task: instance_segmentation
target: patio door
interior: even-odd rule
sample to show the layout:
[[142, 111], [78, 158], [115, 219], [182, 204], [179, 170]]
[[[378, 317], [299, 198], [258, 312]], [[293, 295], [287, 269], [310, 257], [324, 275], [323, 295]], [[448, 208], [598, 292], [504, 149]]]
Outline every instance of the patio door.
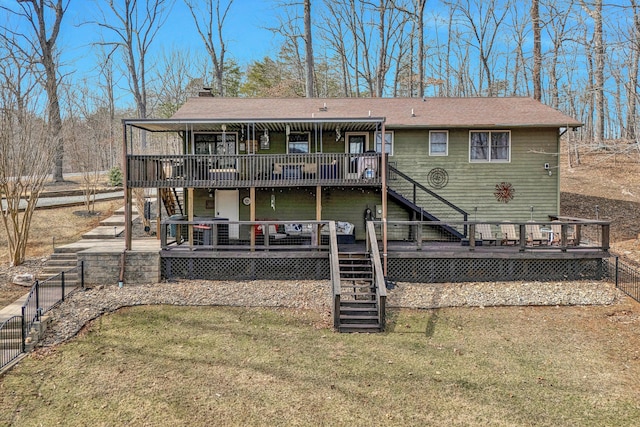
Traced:
[[[216, 217], [221, 218], [225, 218], [231, 221], [239, 221], [239, 190], [215, 190], [215, 207]], [[239, 228], [238, 224], [231, 224], [229, 227], [229, 239], [239, 239]]]
[[368, 146], [368, 133], [346, 133], [345, 136], [346, 143], [345, 145], [346, 153], [349, 154], [349, 158], [345, 172], [348, 179], [358, 179], [358, 164], [362, 156], [359, 156], [366, 151]]

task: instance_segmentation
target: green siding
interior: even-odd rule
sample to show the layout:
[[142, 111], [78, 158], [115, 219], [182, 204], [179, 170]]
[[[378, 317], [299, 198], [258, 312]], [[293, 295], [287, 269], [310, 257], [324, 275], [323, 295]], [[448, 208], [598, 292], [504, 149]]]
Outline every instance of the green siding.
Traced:
[[[394, 153], [389, 159], [396, 162], [397, 168], [440, 195], [469, 213], [469, 219], [487, 220], [526, 220], [530, 218], [531, 212], [530, 207], [534, 206], [533, 219], [546, 220], [550, 214], [559, 214], [558, 200], [558, 138], [556, 129], [521, 129], [511, 130], [511, 163], [469, 163], [469, 129], [449, 130], [449, 149], [448, 156], [428, 156], [428, 130], [396, 131]], [[431, 189], [427, 181], [428, 173], [434, 168], [443, 168], [447, 171], [449, 179], [448, 184], [442, 189]], [[494, 196], [495, 186], [502, 182], [510, 182], [515, 190], [513, 199], [508, 203], [498, 202]], [[549, 176], [544, 167], [549, 162], [553, 176]], [[478, 213], [473, 213], [476, 206]]]
[[[414, 130], [394, 130], [394, 155], [388, 158], [398, 169], [457, 206], [469, 213], [469, 220], [490, 221], [512, 220], [519, 221], [531, 219], [530, 206], [534, 206], [533, 219], [547, 220], [549, 215], [557, 215], [559, 211], [559, 186], [558, 163], [559, 141], [557, 129], [511, 129], [511, 161], [507, 163], [469, 163], [469, 129], [459, 129], [449, 130], [448, 156], [428, 156], [428, 141], [429, 129]], [[282, 220], [315, 220], [316, 208], [315, 187], [299, 187], [295, 188], [256, 189], [256, 218]], [[364, 211], [367, 206], [375, 211], [375, 205], [381, 205], [381, 190], [372, 188], [325, 187], [322, 196], [322, 219], [348, 221], [355, 225], [358, 240], [364, 238]], [[214, 199], [209, 197], [207, 190], [195, 190], [194, 212], [196, 216], [214, 216], [214, 209], [207, 207], [207, 200], [214, 204]], [[322, 139], [322, 152], [345, 153], [345, 140], [336, 141], [334, 132], [325, 132]], [[432, 168], [444, 168], [448, 174], [448, 183], [443, 189], [434, 189], [429, 186], [427, 177]], [[515, 190], [513, 200], [506, 204], [496, 200], [494, 194], [496, 185], [502, 182], [510, 182]], [[285, 134], [271, 132], [270, 137], [270, 150], [258, 150], [264, 154], [286, 153]], [[411, 220], [410, 215], [402, 208], [390, 201], [388, 205], [388, 220]], [[242, 204], [240, 200], [250, 194], [248, 188], [239, 190], [240, 220], [249, 220], [250, 207]], [[311, 131], [311, 151], [316, 151], [315, 135]], [[549, 163], [552, 176], [544, 168], [544, 163]], [[271, 206], [271, 195], [275, 196], [275, 210]], [[371, 149], [374, 138], [371, 132], [369, 139]]]

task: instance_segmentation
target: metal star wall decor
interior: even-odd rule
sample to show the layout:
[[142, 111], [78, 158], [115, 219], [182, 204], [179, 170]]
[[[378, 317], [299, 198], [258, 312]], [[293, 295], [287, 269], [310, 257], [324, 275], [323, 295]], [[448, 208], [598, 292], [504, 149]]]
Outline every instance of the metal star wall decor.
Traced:
[[502, 182], [495, 185], [494, 197], [495, 195], [497, 202], [501, 202], [506, 204], [514, 198], [515, 190], [510, 182]]

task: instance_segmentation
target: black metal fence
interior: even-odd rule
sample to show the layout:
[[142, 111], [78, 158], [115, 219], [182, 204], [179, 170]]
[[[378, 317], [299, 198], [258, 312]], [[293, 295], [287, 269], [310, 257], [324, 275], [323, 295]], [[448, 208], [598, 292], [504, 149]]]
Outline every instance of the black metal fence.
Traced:
[[610, 280], [615, 282], [616, 286], [636, 301], [640, 302], [640, 269], [622, 260], [621, 260], [617, 256], [608, 258], [608, 271]]
[[24, 340], [22, 332], [22, 316], [13, 316], [1, 324], [0, 325], [0, 369], [3, 368], [14, 360], [23, 352]]
[[15, 360], [21, 353], [25, 352], [31, 332], [42, 319], [43, 315], [62, 302], [77, 289], [84, 288], [84, 265], [82, 261], [78, 266], [63, 272], [43, 281], [36, 281], [32, 287], [21, 309], [21, 314], [12, 317], [0, 325], [0, 369]]

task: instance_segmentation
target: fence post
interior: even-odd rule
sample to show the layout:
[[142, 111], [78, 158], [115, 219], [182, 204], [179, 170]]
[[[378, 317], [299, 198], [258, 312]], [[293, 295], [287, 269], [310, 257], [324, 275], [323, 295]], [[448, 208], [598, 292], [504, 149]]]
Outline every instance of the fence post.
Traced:
[[84, 260], [80, 262], [80, 278], [81, 288], [83, 289], [85, 288], [84, 273]]
[[24, 353], [25, 351], [25, 338], [26, 340], [25, 331], [25, 313], [26, 307], [23, 305], [21, 308], [21, 352]]
[[619, 258], [617, 255], [615, 258], [615, 285], [617, 289], [619, 286]]
[[65, 273], [63, 270], [61, 273], [61, 300], [64, 301], [65, 297]]
[[36, 318], [39, 322], [41, 320], [40, 317], [40, 310], [39, 291], [39, 282], [40, 281], [36, 280], [35, 284], [35, 288], [36, 308]]

